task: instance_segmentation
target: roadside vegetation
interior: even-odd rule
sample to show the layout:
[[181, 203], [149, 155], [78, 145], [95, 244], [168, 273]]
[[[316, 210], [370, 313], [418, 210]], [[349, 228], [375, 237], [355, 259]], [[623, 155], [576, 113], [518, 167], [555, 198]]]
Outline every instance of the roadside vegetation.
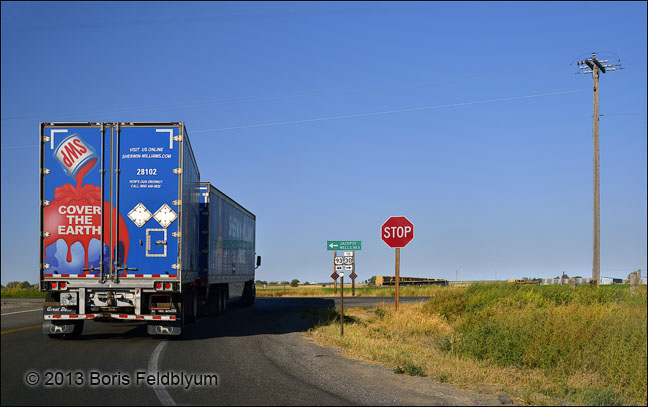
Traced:
[[[302, 285], [292, 286], [288, 283], [284, 285], [280, 284], [268, 284], [264, 285], [257, 282], [256, 289], [256, 297], [263, 297], [331, 297], [340, 295], [340, 288], [339, 283], [337, 289], [337, 295], [332, 284], [326, 284], [324, 288], [321, 284]], [[355, 297], [395, 297], [395, 287], [383, 287], [369, 286], [363, 283], [356, 283], [355, 292]], [[420, 287], [412, 286], [401, 286], [399, 290], [401, 296], [428, 296], [435, 291], [436, 287], [430, 286], [424, 286]], [[344, 283], [345, 297], [351, 297], [352, 293], [351, 284]]]
[[4, 286], [1, 287], [1, 292], [0, 296], [3, 298], [38, 298], [45, 297], [46, 293], [42, 293], [40, 292], [37, 284], [32, 284], [26, 281], [23, 282], [13, 281], [8, 283], [6, 287]]
[[438, 382], [455, 384], [461, 387], [507, 392], [523, 403], [537, 405], [575, 404], [588, 405], [646, 405], [647, 365], [647, 315], [646, 286], [637, 287], [636, 295], [630, 295], [628, 285], [602, 286], [597, 289], [587, 286], [525, 286], [502, 283], [486, 283], [462, 287], [430, 287], [430, 299], [424, 304], [401, 304], [399, 313], [395, 313], [393, 306], [345, 310], [344, 336], [340, 337], [339, 315], [333, 310], [319, 313], [320, 323], [309, 332], [316, 343], [341, 347], [348, 356], [388, 366], [397, 373], [428, 377]]

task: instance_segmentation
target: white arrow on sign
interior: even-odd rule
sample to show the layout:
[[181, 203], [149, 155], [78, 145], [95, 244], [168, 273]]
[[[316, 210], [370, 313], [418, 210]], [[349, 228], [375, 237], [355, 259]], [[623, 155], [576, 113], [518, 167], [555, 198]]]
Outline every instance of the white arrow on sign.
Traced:
[[345, 268], [345, 270], [350, 271], [354, 270], [353, 269], [353, 266], [349, 265], [344, 266]]
[[335, 245], [332, 243], [330, 244], [329, 245], [330, 248], [334, 248], [338, 246], [339, 245]]
[[338, 265], [336, 267], [336, 271], [342, 271], [344, 266]]

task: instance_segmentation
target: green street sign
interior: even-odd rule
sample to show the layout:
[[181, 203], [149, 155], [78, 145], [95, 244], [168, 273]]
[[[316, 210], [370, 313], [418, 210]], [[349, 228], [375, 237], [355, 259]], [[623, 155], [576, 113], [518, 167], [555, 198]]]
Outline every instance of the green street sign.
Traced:
[[350, 251], [361, 250], [361, 241], [327, 241], [327, 250], [348, 250]]

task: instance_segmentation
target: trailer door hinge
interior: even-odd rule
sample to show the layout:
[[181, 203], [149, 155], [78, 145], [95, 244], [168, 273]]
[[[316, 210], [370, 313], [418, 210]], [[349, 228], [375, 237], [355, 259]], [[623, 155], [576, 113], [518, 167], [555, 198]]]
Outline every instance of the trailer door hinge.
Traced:
[[172, 235], [173, 237], [178, 238], [182, 235], [181, 234], [180, 232], [173, 232]]
[[50, 235], [50, 232], [43, 232], [43, 237], [48, 238], [46, 237], [50, 237], [51, 233]]
[[201, 234], [205, 234], [205, 235], [209, 234], [209, 231], [207, 230], [203, 230], [202, 229]]
[[43, 136], [43, 142], [48, 142], [50, 141], [50, 137], [48, 136]]
[[47, 200], [43, 200], [42, 203], [43, 206], [48, 206], [52, 203], [51, 202]]
[[182, 136], [180, 135], [176, 136], [175, 137], [174, 135], [173, 140], [177, 142], [182, 142]]
[[172, 263], [171, 268], [177, 270], [179, 269], [179, 265], [177, 264], [173, 264]]
[[205, 254], [209, 253], [209, 250], [208, 249], [204, 249], [200, 251], [202, 252], [201, 253]]
[[182, 173], [182, 169], [180, 168], [174, 168], [173, 171], [174, 174], [180, 174]]
[[43, 168], [42, 170], [42, 174], [46, 175], [51, 173], [51, 170], [47, 169], [48, 168]]
[[172, 204], [176, 206], [181, 206], [181, 200], [176, 200], [172, 201]]

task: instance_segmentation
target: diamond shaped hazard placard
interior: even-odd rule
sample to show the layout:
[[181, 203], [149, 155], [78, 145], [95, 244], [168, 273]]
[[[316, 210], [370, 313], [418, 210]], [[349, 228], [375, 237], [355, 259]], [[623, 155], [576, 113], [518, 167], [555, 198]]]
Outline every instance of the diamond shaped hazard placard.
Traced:
[[138, 227], [142, 227], [152, 216], [150, 212], [142, 203], [138, 203], [128, 214], [128, 216]]
[[335, 271], [331, 276], [332, 279], [337, 280], [337, 279], [339, 276]]
[[173, 209], [166, 204], [163, 204], [156, 212], [153, 216], [158, 222], [162, 227], [166, 228], [170, 225], [176, 220], [177, 216]]

